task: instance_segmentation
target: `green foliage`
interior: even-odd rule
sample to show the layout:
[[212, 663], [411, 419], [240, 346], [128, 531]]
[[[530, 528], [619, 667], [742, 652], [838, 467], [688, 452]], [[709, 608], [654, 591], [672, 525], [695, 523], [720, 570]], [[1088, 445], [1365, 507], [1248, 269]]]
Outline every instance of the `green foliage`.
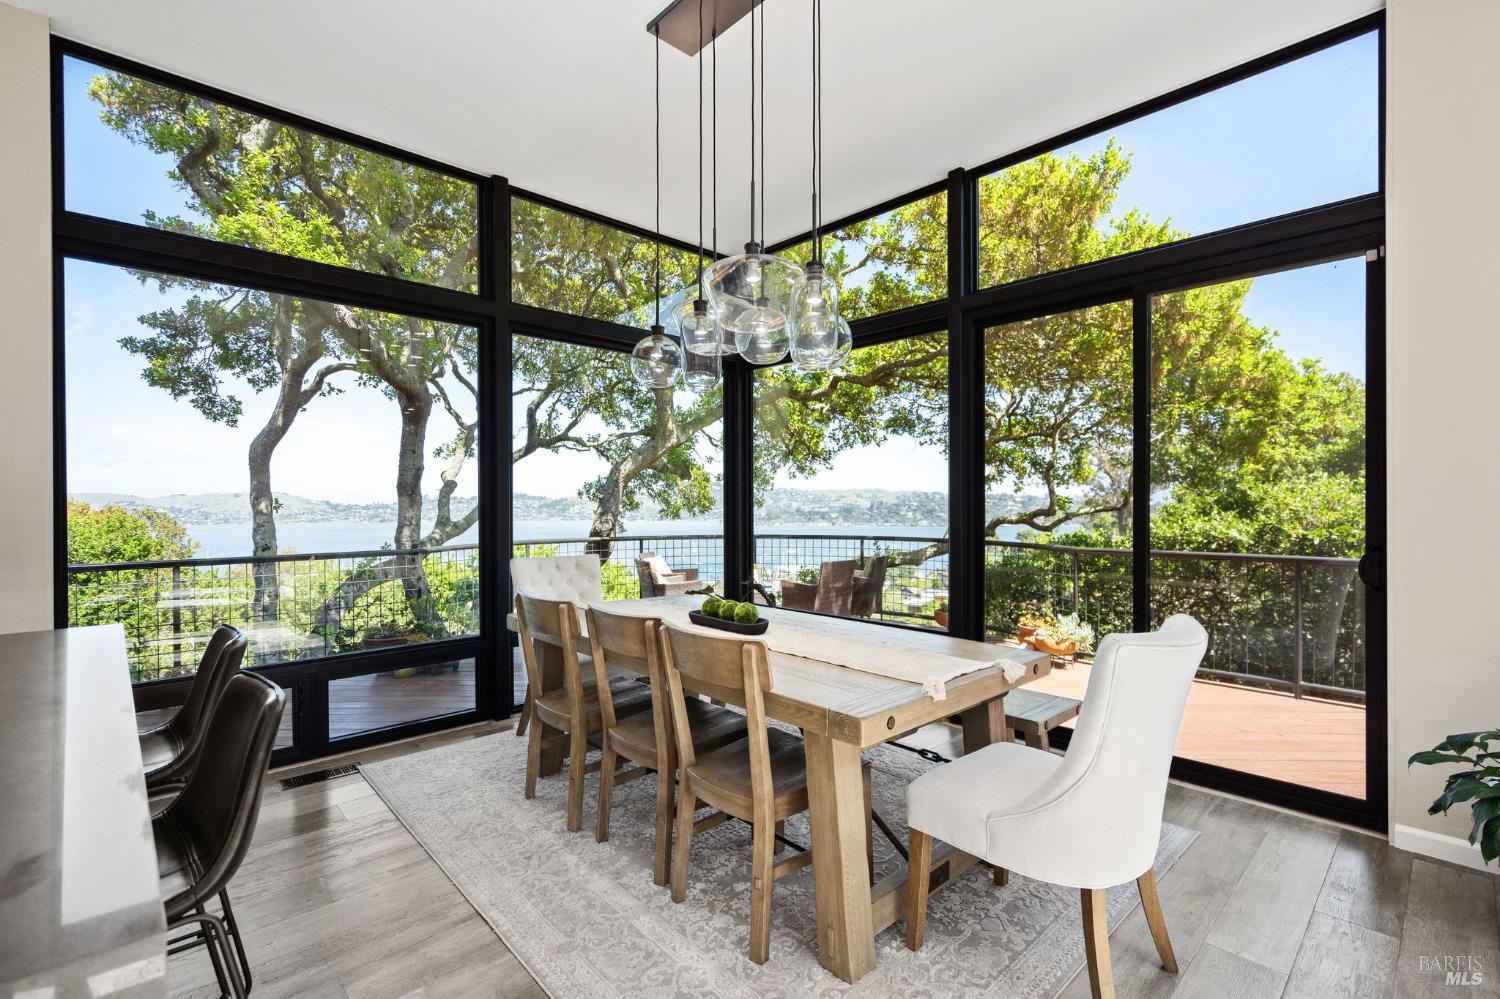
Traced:
[[1450, 735], [1432, 750], [1415, 753], [1409, 760], [1409, 765], [1463, 764], [1467, 769], [1453, 772], [1446, 778], [1443, 793], [1429, 806], [1429, 814], [1447, 813], [1453, 805], [1469, 801], [1473, 820], [1468, 842], [1480, 847], [1485, 864], [1500, 858], [1500, 729], [1487, 731]]
[[67, 560], [69, 565], [100, 564], [192, 558], [197, 548], [184, 527], [168, 514], [149, 508], [129, 510], [115, 504], [96, 508], [84, 502], [69, 500], [66, 507], [67, 527]]

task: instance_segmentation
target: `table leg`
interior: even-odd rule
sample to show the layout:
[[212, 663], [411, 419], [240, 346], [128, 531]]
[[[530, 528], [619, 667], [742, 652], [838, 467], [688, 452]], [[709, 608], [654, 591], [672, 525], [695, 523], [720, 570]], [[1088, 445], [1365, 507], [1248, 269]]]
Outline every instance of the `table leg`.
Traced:
[[1004, 704], [1004, 694], [969, 708], [961, 713], [964, 749], [966, 755], [995, 742], [1008, 741]]
[[865, 813], [860, 752], [856, 746], [809, 732], [804, 736], [810, 808], [814, 880], [820, 964], [846, 982], [854, 983], [875, 967], [873, 916], [866, 854], [867, 820]]
[[[538, 776], [553, 776], [561, 771], [566, 748], [566, 740], [562, 731], [542, 722], [540, 718], [533, 716], [531, 724], [539, 726], [543, 740]], [[562, 650], [548, 643], [538, 642], [533, 645], [536, 651], [538, 667], [544, 691], [554, 691], [563, 688]], [[542, 692], [530, 691], [533, 698]]]

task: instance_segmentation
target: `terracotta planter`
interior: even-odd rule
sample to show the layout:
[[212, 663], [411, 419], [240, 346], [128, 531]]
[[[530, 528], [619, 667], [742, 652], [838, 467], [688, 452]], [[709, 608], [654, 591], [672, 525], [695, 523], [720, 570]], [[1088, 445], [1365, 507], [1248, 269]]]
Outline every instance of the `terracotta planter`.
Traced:
[[1038, 629], [1034, 626], [1017, 625], [1017, 636], [1019, 640], [1025, 642], [1032, 638], [1032, 637]]
[[934, 613], [934, 619], [937, 625], [942, 628], [947, 628], [949, 624], [949, 612], [946, 610], [936, 610]]
[[365, 637], [361, 639], [362, 648], [368, 650], [390, 648], [409, 644], [409, 636], [403, 635], [396, 636], [374, 637]]
[[1075, 642], [1064, 645], [1054, 643], [1044, 637], [1033, 635], [1031, 640], [1034, 648], [1038, 651], [1050, 655], [1060, 657], [1070, 657], [1078, 653], [1078, 646]]

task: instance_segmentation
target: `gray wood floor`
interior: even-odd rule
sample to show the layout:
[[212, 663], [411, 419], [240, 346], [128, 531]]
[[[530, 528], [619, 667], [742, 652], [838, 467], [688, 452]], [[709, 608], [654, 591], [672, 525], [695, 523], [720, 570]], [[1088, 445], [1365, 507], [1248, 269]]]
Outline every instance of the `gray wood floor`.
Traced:
[[[1159, 883], [1162, 902], [1182, 972], [1176, 976], [1162, 972], [1139, 908], [1110, 935], [1119, 999], [1255, 999], [1259, 997], [1452, 997], [1500, 997], [1500, 877], [1417, 858], [1371, 836], [1189, 787], [1172, 785], [1167, 797], [1166, 820], [1199, 831], [1200, 837]], [[541, 989], [361, 776], [355, 775], [285, 791], [269, 780], [254, 844], [231, 890], [255, 972], [254, 995], [263, 999], [397, 999], [401, 997], [537, 997]], [[172, 995], [199, 998], [218, 994], [202, 950], [172, 957], [168, 967]], [[484, 725], [361, 752], [352, 757], [365, 762], [493, 732], [506, 726]], [[1446, 985], [1444, 959], [1466, 959], [1483, 974], [1479, 985]], [[951, 732], [935, 727], [917, 741], [952, 755]], [[1063, 999], [1089, 996], [1087, 978], [1079, 975], [1061, 992]]]

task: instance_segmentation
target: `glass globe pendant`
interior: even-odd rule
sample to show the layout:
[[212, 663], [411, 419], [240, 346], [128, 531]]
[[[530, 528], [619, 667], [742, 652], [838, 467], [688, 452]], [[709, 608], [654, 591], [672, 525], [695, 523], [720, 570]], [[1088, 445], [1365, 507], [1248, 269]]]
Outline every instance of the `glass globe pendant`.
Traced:
[[820, 262], [810, 261], [806, 266], [804, 285], [798, 295], [790, 348], [793, 365], [797, 370], [808, 373], [830, 371], [839, 366], [848, 353], [852, 344], [849, 326], [837, 312], [838, 293], [836, 285], [825, 273]]
[[681, 372], [682, 352], [677, 343], [667, 336], [660, 325], [654, 325], [649, 335], [641, 339], [632, 350], [631, 367], [633, 376], [638, 384], [647, 389], [666, 389], [674, 386]]
[[768, 364], [780, 361], [789, 351], [797, 298], [804, 282], [802, 271], [789, 261], [763, 253], [759, 242], [746, 243], [745, 253], [717, 261], [705, 270], [704, 283], [719, 327], [733, 335], [736, 350], [752, 363]]
[[720, 383], [723, 362], [720, 354], [683, 350], [681, 354], [681, 375], [684, 386], [691, 391], [700, 394], [710, 391]]
[[681, 345], [689, 353], [717, 356], [736, 353], [736, 349], [733, 334], [725, 331], [718, 324], [714, 313], [704, 299], [685, 300], [675, 310], [674, 316]]

